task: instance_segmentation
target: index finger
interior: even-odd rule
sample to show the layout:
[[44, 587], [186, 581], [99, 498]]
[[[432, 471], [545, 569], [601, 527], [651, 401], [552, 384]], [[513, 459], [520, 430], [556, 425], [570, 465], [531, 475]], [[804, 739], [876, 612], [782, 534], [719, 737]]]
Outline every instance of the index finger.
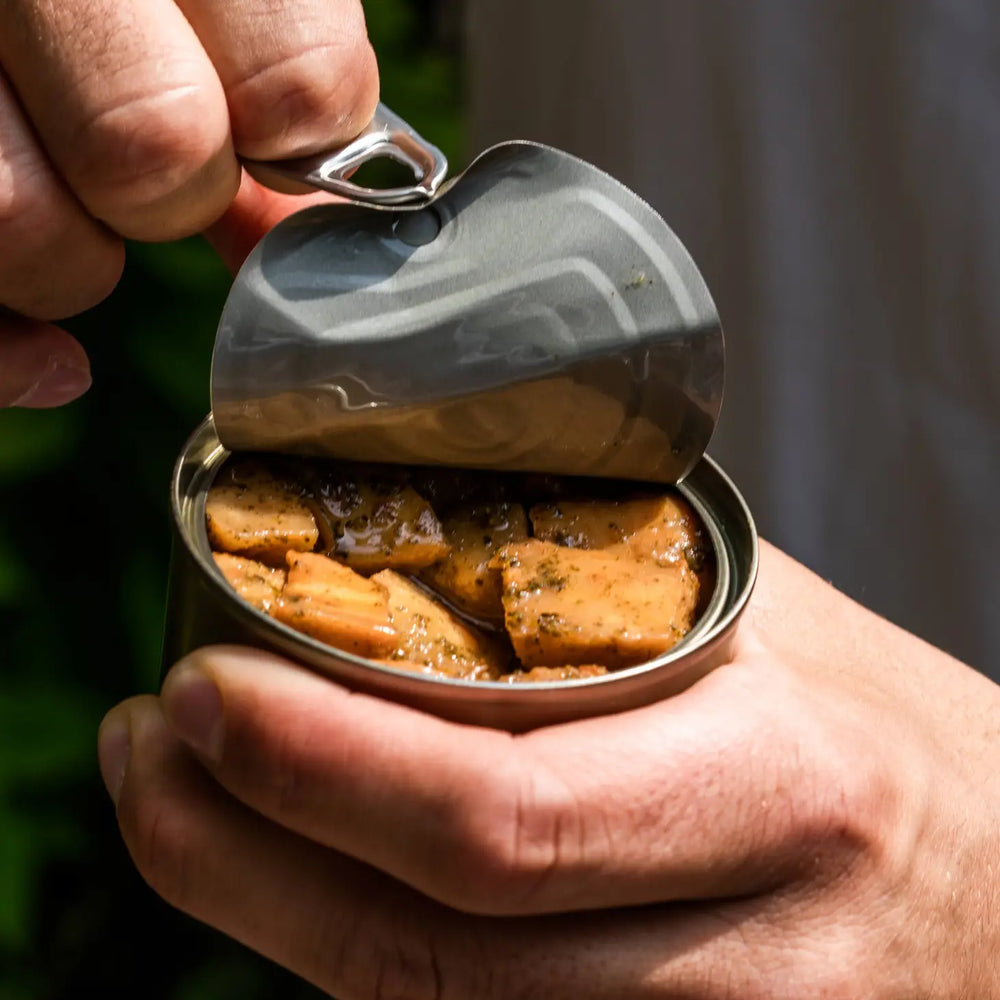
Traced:
[[[373, 865], [453, 908], [485, 914], [538, 913], [749, 893], [774, 884], [796, 863], [804, 816], [796, 814], [792, 795], [813, 779], [800, 734], [775, 725], [771, 710], [782, 698], [772, 690], [767, 713], [751, 708], [762, 668], [750, 662], [722, 669], [676, 699], [617, 716], [586, 720], [518, 736], [454, 724], [345, 689], [285, 661], [263, 653], [220, 647], [194, 653], [171, 671], [161, 692], [165, 714], [177, 734], [200, 752], [216, 779], [238, 798], [271, 819], [318, 842]], [[843, 789], [828, 788], [818, 801], [842, 802]], [[830, 816], [821, 806], [805, 824], [825, 825]]]
[[212, 61], [226, 94], [235, 148], [240, 155], [255, 159], [279, 159], [319, 151], [353, 139], [370, 121], [378, 99], [378, 72], [374, 53], [368, 40], [361, 0], [298, 0], [293, 4], [276, 4], [271, 0], [177, 0]]
[[151, 240], [170, 239], [196, 232], [220, 215], [235, 193], [239, 176], [231, 140], [225, 95], [214, 69], [190, 25], [173, 0], [146, 0], [140, 5], [121, 4], [113, 0], [80, 0], [70, 3], [39, 3], [28, 0], [9, 0], [0, 6], [0, 58], [28, 118], [52, 163], [89, 214], [123, 236]]

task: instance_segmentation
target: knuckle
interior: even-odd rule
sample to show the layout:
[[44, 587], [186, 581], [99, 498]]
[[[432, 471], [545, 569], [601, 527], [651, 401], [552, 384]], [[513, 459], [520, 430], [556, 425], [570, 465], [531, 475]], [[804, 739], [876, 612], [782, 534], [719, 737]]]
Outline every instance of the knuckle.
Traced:
[[238, 791], [238, 795], [257, 809], [289, 826], [308, 826], [317, 812], [323, 812], [329, 805], [330, 785], [327, 772], [328, 758], [324, 750], [326, 743], [323, 732], [319, 732], [305, 719], [300, 726], [261, 724], [241, 716], [235, 708], [227, 721], [226, 747], [220, 770], [226, 783]]
[[[82, 129], [72, 147], [80, 152], [77, 159], [67, 169], [72, 185], [92, 213], [128, 235], [129, 217], [135, 210], [147, 208], [182, 192], [203, 177], [228, 149], [229, 137], [225, 113], [204, 89], [192, 84], [137, 96], [100, 112]], [[186, 228], [181, 212], [181, 229]]]
[[107, 299], [117, 286], [123, 274], [125, 261], [124, 246], [117, 240], [112, 247], [103, 247], [90, 257], [91, 264], [83, 278], [71, 286], [66, 286], [59, 301], [40, 302], [37, 308], [50, 310], [51, 315], [37, 315], [44, 319], [59, 319], [86, 311]]
[[[304, 732], [285, 730], [275, 735], [273, 741], [268, 741], [264, 760], [258, 761], [254, 774], [266, 776], [261, 787], [267, 799], [266, 807], [276, 815], [290, 819], [309, 812], [308, 790], [314, 786], [305, 773], [309, 758], [309, 741]], [[249, 782], [260, 780], [249, 774], [244, 777]]]
[[825, 800], [825, 811], [820, 813], [833, 838], [839, 841], [864, 845], [881, 825], [882, 816], [892, 811], [895, 792], [882, 758], [863, 753], [857, 753], [855, 748], [843, 748], [839, 754], [831, 755], [828, 775], [830, 793]]
[[188, 889], [190, 864], [182, 814], [171, 808], [170, 803], [159, 797], [143, 795], [126, 806], [127, 799], [123, 796], [119, 817], [123, 835], [134, 862], [141, 875], [154, 891], [173, 905], [183, 908]]
[[449, 854], [453, 861], [449, 866], [450, 892], [446, 901], [468, 912], [497, 916], [528, 912], [556, 878], [565, 878], [578, 871], [583, 834], [582, 809], [569, 791], [546, 772], [529, 770], [521, 776], [494, 788], [490, 796], [477, 789], [474, 797], [456, 808]]
[[465, 912], [481, 914], [500, 915], [511, 912], [514, 907], [514, 900], [521, 894], [517, 890], [518, 877], [516, 873], [514, 860], [509, 853], [503, 838], [470, 829], [466, 822], [456, 832], [449, 851], [452, 860], [447, 870], [441, 874], [443, 882], [441, 897], [447, 904]]
[[342, 984], [348, 996], [367, 996], [375, 1000], [395, 1000], [401, 996], [412, 1000], [442, 1000], [445, 995], [436, 945], [427, 933], [414, 933], [414, 924], [408, 913], [405, 918], [391, 920], [376, 929], [359, 922], [353, 933], [342, 941], [337, 966], [341, 971]]
[[832, 872], [838, 876], [860, 863], [879, 866], [890, 863], [897, 850], [908, 853], [900, 838], [905, 838], [905, 792], [898, 779], [899, 769], [880, 738], [835, 724], [829, 731], [815, 726], [808, 735], [801, 734], [797, 750], [806, 765], [805, 795], [796, 802], [798, 835], [802, 844], [827, 858]]
[[58, 319], [84, 311], [106, 298], [118, 283], [124, 263], [124, 251], [118, 240], [100, 230], [69, 200], [31, 155], [16, 159], [9, 157], [0, 163], [0, 301], [24, 315], [46, 320]]
[[[0, 301], [25, 316], [44, 321], [60, 320], [80, 314], [104, 301], [117, 286], [124, 267], [124, 249], [120, 247], [118, 253], [93, 253], [91, 264], [85, 273], [62, 276], [50, 253], [39, 253], [23, 259], [21, 263], [31, 270], [25, 274], [20, 268], [4, 274], [4, 280], [0, 288]], [[0, 270], [5, 270], [1, 260]]]
[[507, 961], [498, 961], [496, 923], [488, 920], [474, 920], [426, 900], [414, 905], [412, 900], [391, 914], [355, 920], [349, 931], [330, 934], [321, 927], [315, 943], [321, 955], [331, 956], [331, 941], [335, 942], [330, 966], [336, 970], [336, 982], [330, 981], [331, 992], [339, 996], [363, 996], [378, 1000], [468, 1000], [471, 996], [487, 1000], [527, 995], [513, 989]]
[[53, 205], [59, 200], [52, 181], [33, 152], [28, 150], [18, 151], [6, 150], [0, 158], [0, 233], [2, 237], [0, 251], [9, 247], [21, 253], [48, 237], [53, 227], [48, 221], [51, 217]]
[[[30, 229], [25, 223], [33, 212], [36, 202], [33, 192], [34, 185], [23, 182], [23, 171], [18, 169], [20, 157], [15, 160], [9, 156], [0, 161], [0, 226], [7, 230], [15, 230], [19, 228]], [[29, 164], [29, 179], [31, 165]]]
[[378, 98], [378, 77], [374, 54], [366, 37], [346, 36], [335, 41], [312, 45], [256, 71], [229, 88], [228, 95], [235, 146], [242, 154], [259, 158], [271, 158], [296, 154], [308, 148], [319, 148], [356, 136], [369, 121]]

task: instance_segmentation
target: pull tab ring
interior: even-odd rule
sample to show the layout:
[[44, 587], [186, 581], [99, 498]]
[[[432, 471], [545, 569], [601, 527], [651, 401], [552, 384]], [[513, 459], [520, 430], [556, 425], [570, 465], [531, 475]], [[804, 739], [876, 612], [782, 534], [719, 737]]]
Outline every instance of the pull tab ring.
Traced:
[[[353, 201], [374, 207], [424, 203], [435, 196], [447, 173], [448, 163], [442, 151], [419, 135], [411, 126], [384, 104], [379, 103], [370, 124], [359, 136], [341, 148], [303, 157], [279, 161], [243, 160], [244, 166], [254, 179], [275, 190], [286, 193], [304, 193], [317, 189], [328, 191]], [[411, 169], [416, 181], [413, 185], [381, 189], [356, 185], [347, 177], [362, 164], [381, 157], [389, 158]]]

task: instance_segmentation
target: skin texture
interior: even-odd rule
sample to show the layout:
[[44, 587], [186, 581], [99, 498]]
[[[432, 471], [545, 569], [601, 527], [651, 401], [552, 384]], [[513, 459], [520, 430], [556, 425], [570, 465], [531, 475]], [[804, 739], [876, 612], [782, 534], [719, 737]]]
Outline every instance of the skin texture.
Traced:
[[789, 558], [765, 544], [758, 587], [742, 626], [736, 658], [674, 699], [621, 715], [568, 724], [518, 736], [460, 726], [354, 693], [268, 654], [228, 647], [198, 651], [172, 669], [160, 696], [131, 699], [108, 714], [100, 734], [101, 764], [126, 843], [142, 875], [161, 896], [346, 1000], [365, 998], [671, 997], [696, 998], [985, 998], [1000, 996], [1000, 920], [995, 890], [1000, 828], [1000, 691], [982, 676], [852, 603]]
[[267, 192], [243, 177], [237, 156], [278, 160], [346, 142], [365, 128], [378, 99], [378, 71], [366, 33], [360, 0], [145, 0], [139, 5], [113, 0], [6, 0], [0, 7], [0, 405], [50, 406], [68, 402], [90, 386], [89, 366], [81, 346], [50, 322], [79, 313], [105, 298], [118, 282], [124, 262], [123, 237], [150, 241], [173, 240], [210, 228], [228, 264], [235, 267], [269, 224], [309, 202]]

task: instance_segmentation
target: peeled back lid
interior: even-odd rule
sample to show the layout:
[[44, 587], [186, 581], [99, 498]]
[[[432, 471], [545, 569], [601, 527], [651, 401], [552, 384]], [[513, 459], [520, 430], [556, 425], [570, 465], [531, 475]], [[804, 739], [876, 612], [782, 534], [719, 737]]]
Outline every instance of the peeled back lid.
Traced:
[[600, 170], [563, 152], [533, 143], [512, 142], [493, 147], [421, 205], [377, 207], [348, 203], [309, 208], [286, 219], [262, 239], [237, 276], [218, 328], [212, 371], [212, 406], [217, 433], [228, 449], [289, 452], [370, 461], [606, 476], [664, 482], [680, 481], [704, 453], [720, 413], [725, 351], [720, 323], [707, 286], [683, 245], [660, 217], [636, 195]]

